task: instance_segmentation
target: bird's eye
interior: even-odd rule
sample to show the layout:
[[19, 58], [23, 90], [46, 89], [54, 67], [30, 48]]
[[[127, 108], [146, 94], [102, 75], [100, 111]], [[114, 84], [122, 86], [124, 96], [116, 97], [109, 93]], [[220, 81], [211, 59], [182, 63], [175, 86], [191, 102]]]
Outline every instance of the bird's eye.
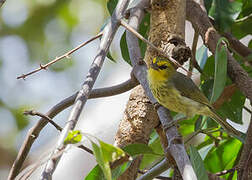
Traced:
[[159, 70], [160, 68], [162, 70], [167, 68], [167, 66], [166, 65], [163, 65], [159, 66]]

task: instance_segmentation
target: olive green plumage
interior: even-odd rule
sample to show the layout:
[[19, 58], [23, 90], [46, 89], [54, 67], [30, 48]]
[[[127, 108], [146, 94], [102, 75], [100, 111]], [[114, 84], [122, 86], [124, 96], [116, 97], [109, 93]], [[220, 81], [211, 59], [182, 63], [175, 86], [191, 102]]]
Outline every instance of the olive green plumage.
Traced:
[[239, 136], [240, 132], [235, 129], [219, 116], [214, 109], [206, 97], [194, 83], [192, 80], [183, 74], [176, 71], [169, 61], [165, 59], [154, 58], [153, 61], [148, 69], [148, 77], [150, 88], [154, 96], [160, 104], [172, 111], [179, 112], [184, 114], [190, 118], [196, 114], [209, 116], [221, 125], [225, 129], [233, 135]]

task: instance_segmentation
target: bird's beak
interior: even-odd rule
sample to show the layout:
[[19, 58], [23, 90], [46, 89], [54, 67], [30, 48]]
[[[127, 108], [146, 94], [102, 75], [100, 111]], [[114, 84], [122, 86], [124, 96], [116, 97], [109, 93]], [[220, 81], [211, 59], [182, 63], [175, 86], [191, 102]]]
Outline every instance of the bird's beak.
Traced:
[[150, 67], [155, 70], [159, 70], [159, 69], [156, 63], [152, 63], [151, 62]]

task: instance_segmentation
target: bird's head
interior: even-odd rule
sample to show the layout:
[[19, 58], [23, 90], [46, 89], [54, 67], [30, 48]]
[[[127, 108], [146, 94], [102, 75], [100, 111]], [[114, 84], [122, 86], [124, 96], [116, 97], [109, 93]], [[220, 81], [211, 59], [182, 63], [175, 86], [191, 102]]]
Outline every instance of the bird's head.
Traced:
[[149, 67], [148, 71], [150, 76], [157, 80], [162, 80], [167, 79], [176, 71], [174, 67], [168, 59], [158, 57], [154, 57]]

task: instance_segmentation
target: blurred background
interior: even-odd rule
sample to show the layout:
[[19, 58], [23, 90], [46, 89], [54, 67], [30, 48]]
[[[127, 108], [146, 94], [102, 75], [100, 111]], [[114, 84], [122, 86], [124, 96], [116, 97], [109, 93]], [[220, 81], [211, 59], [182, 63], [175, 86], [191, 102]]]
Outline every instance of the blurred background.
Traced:
[[[45, 113], [55, 104], [79, 90], [83, 82], [97, 50], [100, 40], [96, 40], [73, 54], [70, 59], [65, 59], [53, 65], [46, 71], [42, 71], [28, 77], [24, 80], [16, 80], [18, 76], [36, 69], [40, 63], [44, 64], [68, 51], [97, 34], [109, 17], [109, 14], [104, 0], [76, 0], [72, 1], [60, 0], [7, 0], [0, 10], [0, 130], [0, 179], [6, 179], [12, 164], [16, 157], [18, 151], [23, 142], [28, 131], [38, 120], [38, 117], [28, 117], [23, 115], [24, 110], [28, 110], [33, 109], [40, 112]], [[86, 105], [76, 128], [94, 135], [106, 142], [113, 144], [115, 134], [127, 102], [130, 92], [112, 97], [102, 98], [94, 100], [89, 100]], [[128, 79], [131, 68], [127, 63], [122, 60], [119, 42], [124, 29], [119, 29], [111, 47], [110, 51], [116, 63], [107, 58], [95, 86], [97, 88], [118, 84]], [[56, 179], [83, 179], [96, 163], [94, 157], [76, 148], [71, 148], [64, 156], [53, 177]], [[47, 125], [43, 130], [33, 145], [26, 164], [36, 161], [44, 157], [53, 147], [59, 134], [54, 127]], [[69, 113], [69, 108], [57, 116], [54, 120], [63, 127]], [[190, 46], [194, 32], [188, 22], [187, 24], [186, 35], [186, 42]], [[39, 171], [38, 169], [31, 179], [38, 179]], [[248, 43], [245, 37], [243, 43]], [[202, 42], [197, 45], [202, 46]], [[245, 124], [242, 128], [246, 128]], [[63, 170], [67, 168], [67, 172]]]

